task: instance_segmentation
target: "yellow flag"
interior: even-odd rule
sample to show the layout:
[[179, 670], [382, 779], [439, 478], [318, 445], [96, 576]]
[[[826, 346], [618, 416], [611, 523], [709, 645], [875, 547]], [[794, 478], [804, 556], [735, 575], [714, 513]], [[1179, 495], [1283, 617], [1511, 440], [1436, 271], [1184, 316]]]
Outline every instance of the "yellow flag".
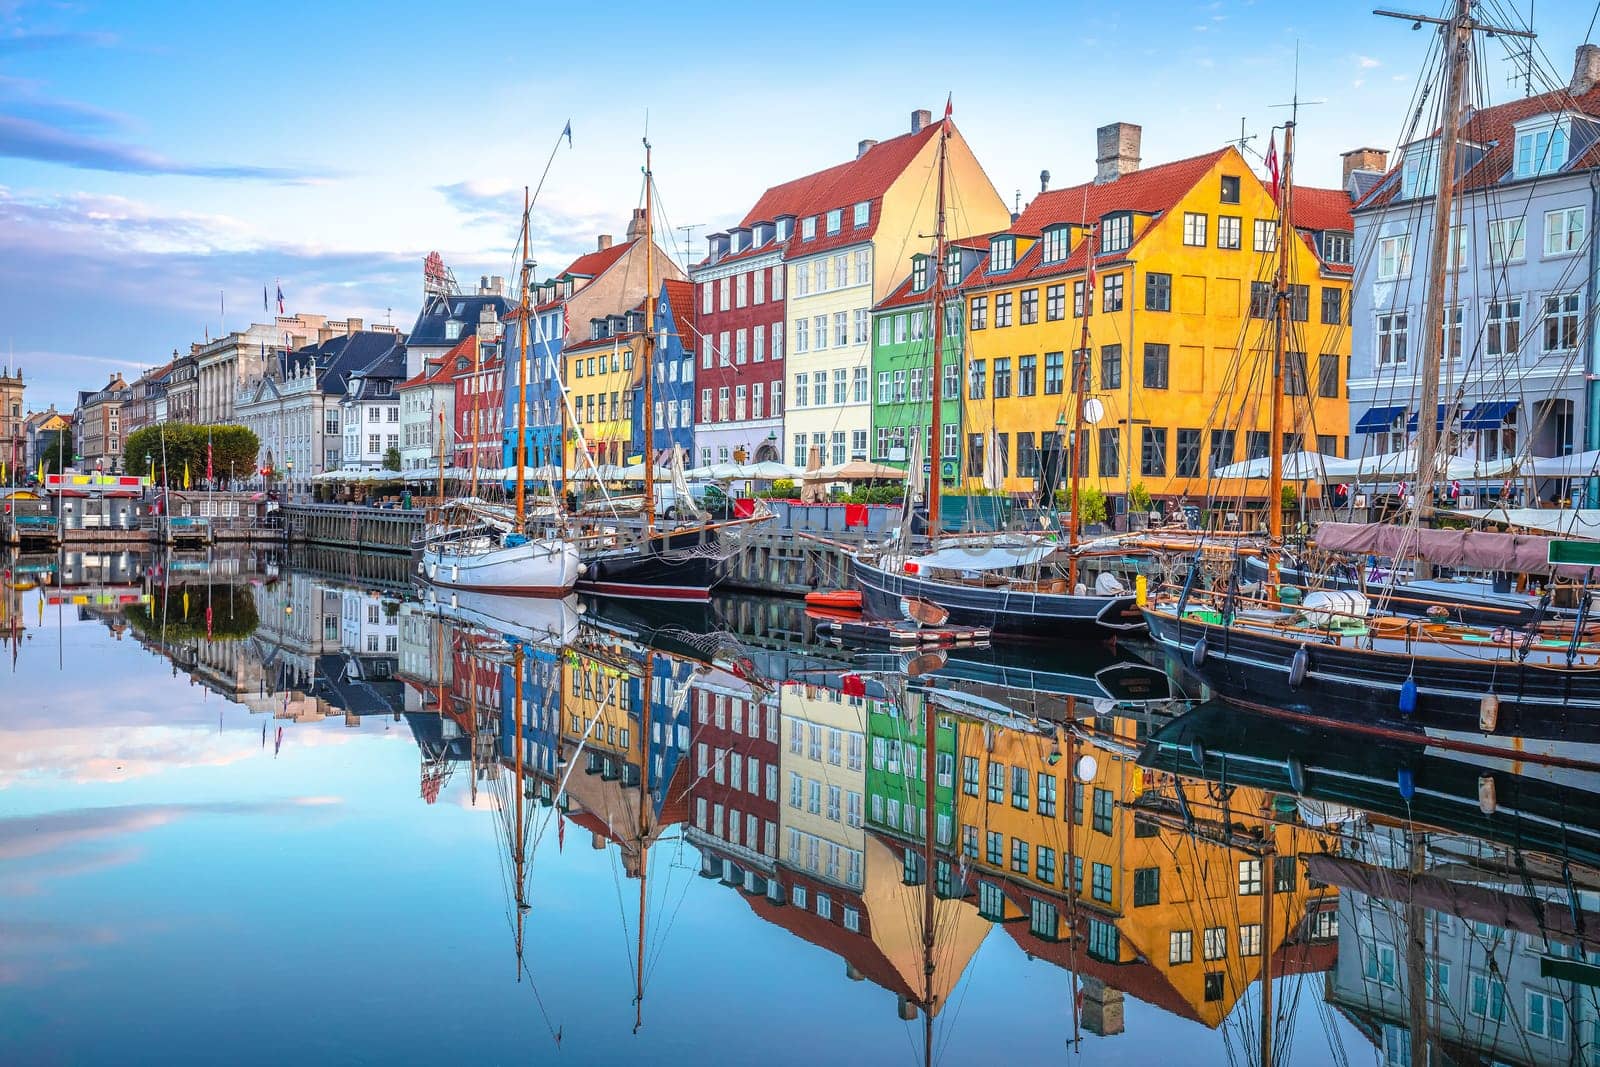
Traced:
[[186, 589], [182, 595], [183, 618], [187, 620], [190, 609], [190, 600], [189, 593]]
[[190, 488], [190, 472], [187, 460], [185, 463], [184, 470], [183, 485], [186, 490]]
[[42, 459], [39, 461], [37, 477], [40, 484], [43, 486], [46, 476], [45, 466]]

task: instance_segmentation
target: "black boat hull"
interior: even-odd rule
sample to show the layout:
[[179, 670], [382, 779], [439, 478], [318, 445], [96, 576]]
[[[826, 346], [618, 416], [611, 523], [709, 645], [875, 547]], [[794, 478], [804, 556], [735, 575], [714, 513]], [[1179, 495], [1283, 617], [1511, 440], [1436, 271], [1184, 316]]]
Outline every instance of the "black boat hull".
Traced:
[[[1394, 741], [1514, 754], [1517, 758], [1556, 763], [1600, 763], [1600, 671], [1555, 670], [1517, 661], [1372, 653], [1352, 646], [1289, 639], [1250, 627], [1230, 627], [1189, 618], [1179, 621], [1170, 611], [1145, 611], [1152, 641], [1180, 667], [1232, 702], [1300, 717], [1353, 724]], [[1414, 709], [1409, 715], [1401, 711], [1402, 690], [1409, 676], [1417, 687]], [[1497, 697], [1492, 730], [1480, 726], [1485, 696]], [[1303, 680], [1294, 685], [1295, 657], [1304, 648]]]
[[893, 572], [852, 557], [851, 574], [863, 597], [862, 614], [868, 618], [891, 621], [905, 621], [900, 602], [905, 599], [926, 600], [948, 611], [950, 624], [989, 628], [994, 636], [1033, 638], [1079, 637], [1103, 640], [1122, 633], [1141, 631], [1144, 627], [1132, 594], [1113, 597], [1024, 592], [1001, 588], [976, 587], [931, 581], [917, 576]]
[[716, 554], [716, 530], [696, 530], [688, 533], [670, 535], [583, 554], [584, 571], [577, 582], [577, 591], [593, 595], [634, 599], [705, 602], [724, 576], [724, 561]]

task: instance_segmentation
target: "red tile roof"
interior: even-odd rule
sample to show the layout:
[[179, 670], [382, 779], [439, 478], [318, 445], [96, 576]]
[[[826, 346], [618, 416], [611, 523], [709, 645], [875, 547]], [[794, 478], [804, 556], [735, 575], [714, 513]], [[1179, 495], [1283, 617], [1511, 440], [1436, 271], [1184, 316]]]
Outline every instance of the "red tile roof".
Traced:
[[[849, 208], [859, 201], [880, 199], [928, 141], [938, 134], [940, 123], [932, 123], [919, 131], [882, 141], [855, 159], [769, 188], [740, 222], [740, 226], [749, 226], [759, 221], [770, 221], [781, 215], [806, 216], [820, 214], [834, 208]], [[876, 211], [870, 225], [876, 225]]]
[[[1515, 149], [1514, 126], [1519, 122], [1546, 113], [1576, 113], [1600, 118], [1600, 85], [1585, 93], [1573, 99], [1565, 88], [1481, 109], [1470, 115], [1460, 131], [1466, 141], [1487, 145], [1489, 149], [1473, 168], [1464, 175], [1460, 187], [1465, 190], [1486, 188], [1499, 182], [1511, 170]], [[1366, 208], [1381, 205], [1395, 198], [1398, 189], [1397, 174], [1403, 162], [1399, 153], [1385, 180], [1377, 184], [1357, 207]], [[1568, 164], [1568, 169], [1600, 165], [1600, 151], [1592, 147], [1584, 156]], [[1438, 136], [1439, 129], [1435, 127], [1426, 137]]]
[[1294, 224], [1297, 229], [1317, 231], [1331, 230], [1342, 231], [1352, 231], [1354, 226], [1351, 214], [1352, 201], [1345, 190], [1298, 186], [1294, 188], [1293, 206]]
[[466, 337], [461, 340], [441, 358], [438, 365], [430, 370], [426, 362], [421, 372], [401, 384], [398, 388], [403, 389], [429, 384], [438, 384], [451, 381], [454, 375], [454, 361], [459, 357], [471, 353], [474, 337]]
[[1008, 232], [1038, 237], [1046, 226], [1066, 222], [1094, 222], [1110, 212], [1125, 210], [1153, 214], [1169, 210], [1232, 148], [1224, 148], [1200, 155], [1139, 170], [1102, 184], [1087, 183], [1042, 193], [1031, 202]]
[[593, 278], [599, 276], [625, 254], [637, 241], [637, 239], [613, 244], [610, 248], [590, 252], [578, 257], [558, 276], [579, 275]]

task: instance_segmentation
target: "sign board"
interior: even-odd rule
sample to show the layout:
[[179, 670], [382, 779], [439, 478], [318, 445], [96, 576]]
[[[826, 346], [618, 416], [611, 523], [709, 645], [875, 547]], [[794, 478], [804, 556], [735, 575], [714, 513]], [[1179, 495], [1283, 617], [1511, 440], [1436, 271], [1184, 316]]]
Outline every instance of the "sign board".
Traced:
[[1600, 566], [1600, 542], [1590, 541], [1552, 539], [1549, 543], [1548, 552], [1548, 561], [1551, 565]]

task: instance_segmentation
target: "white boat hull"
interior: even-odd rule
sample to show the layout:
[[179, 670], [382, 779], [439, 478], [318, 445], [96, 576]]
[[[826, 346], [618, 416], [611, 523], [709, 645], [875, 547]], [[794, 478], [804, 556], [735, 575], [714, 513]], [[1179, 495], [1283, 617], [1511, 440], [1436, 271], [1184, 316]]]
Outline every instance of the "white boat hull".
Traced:
[[519, 545], [487, 547], [455, 542], [436, 543], [424, 549], [420, 565], [422, 576], [433, 585], [456, 589], [516, 596], [563, 597], [573, 589], [579, 576], [580, 564], [578, 552], [573, 545], [557, 538], [531, 538]]
[[492, 632], [555, 648], [565, 647], [575, 641], [579, 632], [581, 609], [576, 597], [556, 598], [532, 598], [434, 587], [428, 592], [427, 606], [441, 615]]

